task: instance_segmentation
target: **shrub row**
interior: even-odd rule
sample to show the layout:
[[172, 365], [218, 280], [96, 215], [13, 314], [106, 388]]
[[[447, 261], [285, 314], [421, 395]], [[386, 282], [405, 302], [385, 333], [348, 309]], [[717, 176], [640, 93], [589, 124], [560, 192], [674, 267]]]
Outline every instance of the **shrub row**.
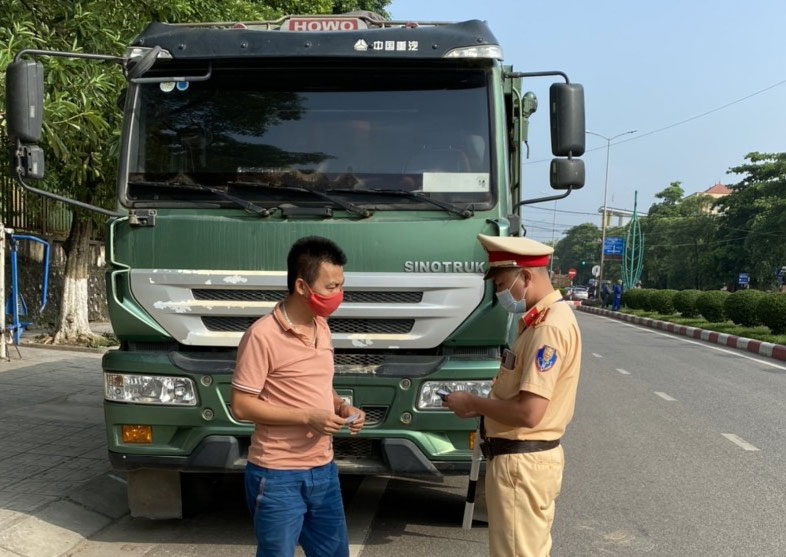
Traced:
[[634, 289], [624, 292], [622, 300], [626, 307], [647, 311], [653, 311], [666, 316], [679, 312], [683, 317], [702, 317], [709, 322], [718, 323], [730, 320], [739, 325], [749, 327], [765, 324], [774, 334], [786, 334], [786, 293], [769, 293], [748, 289], [735, 292], [686, 290], [682, 291], [646, 289]]

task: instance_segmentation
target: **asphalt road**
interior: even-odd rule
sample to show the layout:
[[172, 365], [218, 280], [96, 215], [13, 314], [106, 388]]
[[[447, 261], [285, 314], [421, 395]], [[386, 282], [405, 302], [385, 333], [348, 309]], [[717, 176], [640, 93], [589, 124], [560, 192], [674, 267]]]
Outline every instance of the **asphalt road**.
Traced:
[[595, 555], [722, 556], [786, 556], [786, 468], [784, 434], [786, 423], [786, 366], [769, 360], [596, 316], [578, 314], [584, 341], [583, 365], [576, 414], [565, 440], [567, 462], [562, 494], [558, 501], [554, 555], [577, 556]]
[[[768, 360], [587, 314], [578, 314], [585, 345], [576, 414], [564, 441], [567, 465], [553, 533], [555, 556], [634, 555], [673, 556], [786, 556], [786, 366]], [[403, 479], [347, 477], [342, 479], [353, 557], [422, 556], [476, 557], [487, 554], [486, 526], [478, 522], [471, 531], [460, 530], [466, 479], [453, 477], [442, 485]], [[76, 556], [253, 555], [253, 536], [242, 500], [242, 487], [235, 477], [216, 482], [196, 498], [193, 515], [181, 521], [153, 522], [125, 517], [82, 543], [69, 554]]]

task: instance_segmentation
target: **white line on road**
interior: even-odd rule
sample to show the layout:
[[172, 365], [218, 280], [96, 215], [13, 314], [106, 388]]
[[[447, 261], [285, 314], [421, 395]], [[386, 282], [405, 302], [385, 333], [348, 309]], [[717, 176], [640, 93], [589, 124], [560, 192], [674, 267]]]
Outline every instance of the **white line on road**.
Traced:
[[617, 371], [621, 374], [626, 375], [630, 375], [630, 372], [620, 368], [617, 368], [616, 371]]
[[594, 353], [593, 351], [592, 356], [593, 356], [597, 358], [603, 358], [603, 356], [597, 353]]
[[117, 481], [120, 483], [124, 484], [128, 484], [126, 480], [122, 478], [112, 474], [108, 474], [108, 477]]
[[358, 557], [362, 551], [367, 538], [380, 501], [387, 487], [388, 479], [383, 477], [366, 476], [354, 495], [347, 511], [347, 519], [349, 543], [349, 557]]
[[654, 392], [656, 395], [667, 401], [676, 401], [676, 399], [675, 399], [669, 395], [663, 392]]
[[[701, 342], [684, 338], [675, 334], [663, 333], [646, 327], [625, 323], [621, 323], [627, 326], [633, 327], [640, 330], [648, 332], [668, 338], [683, 342], [697, 345], [706, 348], [722, 352], [750, 360], [772, 367], [786, 371], [786, 367], [767, 361], [746, 355], [733, 350], [724, 349]], [[598, 315], [588, 314], [603, 319], [618, 322], [618, 320]]]
[[742, 439], [738, 436], [734, 434], [724, 433], [723, 432], [723, 436], [743, 449], [747, 451], [759, 451], [759, 449], [751, 444]]

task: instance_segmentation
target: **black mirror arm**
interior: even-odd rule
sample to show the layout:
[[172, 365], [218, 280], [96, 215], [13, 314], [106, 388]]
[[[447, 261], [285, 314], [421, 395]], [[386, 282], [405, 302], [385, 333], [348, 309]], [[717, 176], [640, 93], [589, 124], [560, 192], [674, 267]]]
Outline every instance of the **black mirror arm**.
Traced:
[[14, 58], [15, 62], [20, 60], [24, 55], [39, 56], [46, 56], [72, 58], [77, 58], [94, 60], [107, 61], [121, 64], [125, 63], [126, 59], [122, 57], [107, 55], [58, 51], [31, 49], [23, 49], [16, 54]]
[[563, 194], [538, 198], [529, 199], [521, 201], [515, 205], [516, 208], [526, 205], [558, 200], [566, 198], [573, 190], [573, 186], [569, 186]]
[[90, 211], [95, 212], [109, 216], [118, 218], [128, 216], [125, 214], [109, 210], [76, 200], [73, 200], [63, 196], [33, 187], [25, 183], [20, 174], [17, 174], [16, 178], [21, 187], [25, 190], [31, 193], [56, 200], [66, 204], [84, 209]]
[[126, 216], [125, 214], [109, 210], [86, 203], [72, 199], [28, 185], [23, 179], [24, 171], [22, 164], [22, 143], [17, 139], [17, 148], [15, 153], [16, 179], [22, 188], [31, 193], [56, 200], [66, 204], [102, 214], [112, 217], [122, 217]]
[[540, 72], [509, 72], [504, 74], [504, 77], [512, 79], [515, 78], [543, 77], [550, 76], [559, 76], [563, 78], [568, 85], [570, 82], [569, 78], [565, 72], [559, 71], [542, 71]]

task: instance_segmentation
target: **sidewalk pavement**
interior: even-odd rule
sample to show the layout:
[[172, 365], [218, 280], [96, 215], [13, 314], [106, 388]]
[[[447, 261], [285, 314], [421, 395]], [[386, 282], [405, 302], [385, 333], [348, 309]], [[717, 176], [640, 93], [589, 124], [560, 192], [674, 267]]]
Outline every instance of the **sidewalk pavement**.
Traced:
[[21, 361], [11, 346], [11, 362], [0, 361], [0, 557], [59, 557], [81, 541], [127, 513], [124, 479], [111, 471], [106, 452], [106, 436], [103, 421], [103, 383], [99, 353], [78, 353], [50, 348], [44, 349], [21, 345]]
[[749, 352], [774, 359], [786, 361], [786, 346], [778, 344], [769, 343], [753, 339], [692, 327], [684, 326], [677, 324], [649, 318], [645, 318], [600, 308], [580, 305], [575, 309], [582, 311], [645, 326], [731, 348]]

